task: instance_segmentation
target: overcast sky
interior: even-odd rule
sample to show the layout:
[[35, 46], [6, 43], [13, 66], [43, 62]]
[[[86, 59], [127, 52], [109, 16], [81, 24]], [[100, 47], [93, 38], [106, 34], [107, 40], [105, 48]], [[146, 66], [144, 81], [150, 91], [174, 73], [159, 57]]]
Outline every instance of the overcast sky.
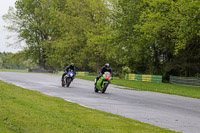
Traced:
[[19, 48], [11, 47], [6, 46], [10, 43], [14, 43], [16, 41], [11, 40], [7, 40], [6, 38], [9, 34], [10, 35], [12, 34], [8, 32], [4, 27], [6, 24], [2, 18], [3, 15], [7, 13], [10, 6], [14, 7], [14, 4], [16, 0], [1, 0], [0, 5], [0, 52], [11, 52], [15, 53], [23, 49]]

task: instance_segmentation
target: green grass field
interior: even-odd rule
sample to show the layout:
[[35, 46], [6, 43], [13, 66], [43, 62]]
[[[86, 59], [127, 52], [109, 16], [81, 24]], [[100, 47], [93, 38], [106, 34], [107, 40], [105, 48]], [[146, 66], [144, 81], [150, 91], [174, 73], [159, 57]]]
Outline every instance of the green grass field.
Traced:
[[[114, 77], [114, 80], [111, 81], [112, 83], [113, 84], [127, 87], [127, 89], [138, 90], [150, 91], [157, 92], [165, 93], [170, 94], [183, 96], [195, 98], [200, 98], [200, 87], [189, 86], [179, 85], [172, 84], [166, 83], [157, 83], [149, 82], [135, 81], [125, 80], [117, 78]], [[84, 79], [94, 81], [94, 79], [97, 77], [93, 76], [77, 76], [76, 78]]]
[[87, 108], [74, 103], [68, 102], [60, 98], [48, 96], [38, 92], [25, 89], [0, 81], [0, 133], [40, 133], [38, 132], [45, 133], [171, 133], [175, 131], [173, 131], [147, 124], [142, 123], [138, 121], [130, 119], [96, 110]]

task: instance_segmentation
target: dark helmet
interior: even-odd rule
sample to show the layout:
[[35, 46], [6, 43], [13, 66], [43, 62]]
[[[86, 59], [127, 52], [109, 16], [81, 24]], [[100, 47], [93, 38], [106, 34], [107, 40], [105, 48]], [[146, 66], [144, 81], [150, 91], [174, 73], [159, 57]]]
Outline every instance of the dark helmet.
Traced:
[[74, 63], [72, 63], [71, 62], [70, 67], [74, 67]]
[[108, 63], [105, 64], [106, 69], [110, 69], [110, 64]]

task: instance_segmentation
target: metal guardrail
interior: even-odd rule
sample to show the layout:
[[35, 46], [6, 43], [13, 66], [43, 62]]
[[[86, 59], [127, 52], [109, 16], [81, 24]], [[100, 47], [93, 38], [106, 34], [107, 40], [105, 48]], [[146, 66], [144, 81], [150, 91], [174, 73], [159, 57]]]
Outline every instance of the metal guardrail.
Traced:
[[185, 85], [200, 86], [200, 78], [190, 77], [186, 77], [172, 76], [170, 74], [170, 83], [175, 84]]
[[[89, 74], [89, 72], [76, 72], [76, 75], [79, 76], [88, 76]], [[63, 74], [65, 72], [63, 71], [59, 71], [58, 74]]]

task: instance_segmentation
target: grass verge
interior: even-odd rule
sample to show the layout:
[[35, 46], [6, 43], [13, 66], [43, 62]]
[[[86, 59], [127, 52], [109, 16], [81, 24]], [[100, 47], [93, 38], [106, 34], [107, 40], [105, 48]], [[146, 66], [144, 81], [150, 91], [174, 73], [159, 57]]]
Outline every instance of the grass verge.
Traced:
[[0, 69], [1, 72], [24, 72], [22, 73], [27, 72], [27, 70], [23, 70], [11, 69]]
[[[114, 80], [111, 81], [112, 83], [113, 84], [128, 87], [129, 89], [138, 90], [150, 91], [164, 93], [170, 94], [183, 96], [195, 98], [199, 98], [200, 100], [200, 87], [191, 86], [179, 85], [172, 84], [166, 83], [157, 83], [149, 82], [135, 81], [125, 80], [117, 78], [114, 77]], [[93, 76], [77, 76], [77, 78], [89, 80], [94, 81], [94, 79], [97, 77]]]
[[47, 133], [133, 133], [170, 133], [175, 132], [164, 128], [157, 127], [149, 124], [140, 123], [141, 122], [119, 116], [92, 109], [86, 108], [74, 103], [68, 102], [60, 98], [48, 96], [38, 92], [25, 89], [0, 81], [0, 132], [5, 133], [21, 133], [25, 132], [32, 133], [40, 133], [38, 132]]

